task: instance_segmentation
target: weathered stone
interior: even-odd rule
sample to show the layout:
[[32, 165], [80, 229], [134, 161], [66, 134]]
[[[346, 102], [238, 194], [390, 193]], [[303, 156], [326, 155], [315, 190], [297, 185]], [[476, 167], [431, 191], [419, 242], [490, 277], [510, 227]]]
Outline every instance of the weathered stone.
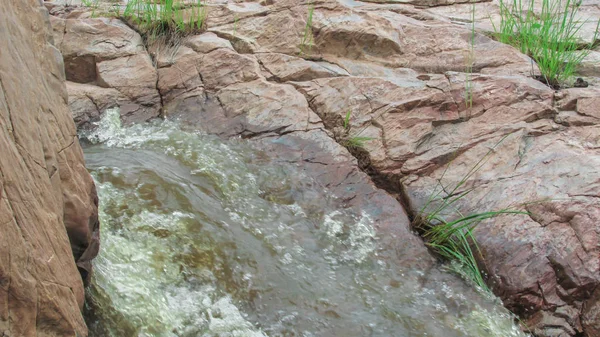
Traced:
[[[403, 86], [379, 79], [351, 78], [322, 79], [296, 85], [307, 97], [328, 128], [338, 133], [342, 131], [342, 120], [347, 111], [351, 110], [350, 130], [376, 139], [365, 144], [372, 169], [394, 181], [403, 181], [414, 212], [419, 210], [442, 181], [448, 192], [481, 160], [487, 158], [486, 165], [472, 176], [457, 193], [476, 186], [457, 206], [462, 212], [495, 210], [530, 202], [537, 202], [527, 207], [532, 216], [505, 216], [481, 224], [476, 233], [492, 286], [510, 310], [529, 318], [530, 327], [549, 336], [548, 326], [573, 334], [585, 331], [587, 322], [578, 326], [580, 310], [600, 281], [598, 249], [600, 216], [597, 198], [600, 187], [596, 168], [599, 164], [596, 106], [597, 92], [570, 90], [560, 102], [562, 111], [570, 110], [587, 119], [584, 127], [565, 128], [557, 122], [561, 116], [553, 107], [553, 91], [536, 81], [519, 77], [471, 76], [473, 107], [466, 110], [464, 77], [447, 73], [447, 80], [426, 76], [422, 87]], [[556, 308], [569, 305], [577, 309], [552, 319], [537, 319], [541, 317], [554, 317]], [[561, 321], [565, 324], [562, 328], [551, 324]]]
[[236, 119], [236, 117], [243, 117], [244, 123], [238, 133], [244, 136], [253, 136], [266, 133], [284, 133], [294, 131], [303, 131], [320, 127], [320, 119], [309, 109], [305, 98], [290, 85], [277, 85], [261, 80], [231, 85], [221, 90], [217, 94], [218, 99], [224, 109], [227, 118]]
[[[61, 25], [65, 24], [64, 33], [62, 39], [57, 38], [61, 43], [59, 47], [65, 60], [67, 79], [71, 81], [82, 83], [88, 83], [96, 80], [96, 63], [106, 60], [138, 54], [144, 50], [141, 36], [119, 20], [105, 18], [83, 19], [68, 19], [64, 23], [59, 20], [53, 20], [55, 30], [60, 29]], [[56, 37], [61, 35], [55, 33]]]
[[72, 113], [75, 123], [78, 128], [89, 128], [91, 123], [98, 121], [102, 113], [107, 109], [128, 104], [133, 104], [128, 99], [117, 90], [112, 88], [102, 88], [97, 86], [86, 84], [82, 84], [71, 82], [67, 82], [67, 88], [69, 95], [69, 107]]
[[587, 336], [595, 336], [600, 335], [600, 288], [596, 288], [594, 292], [591, 297], [584, 306], [582, 318], [585, 329]]
[[306, 14], [299, 15], [289, 10], [270, 11], [269, 15], [259, 16], [251, 16], [234, 20], [234, 15], [227, 16], [226, 23], [217, 26], [218, 21], [214, 23], [208, 19], [209, 26], [208, 30], [222, 37], [226, 37], [233, 41], [233, 47], [239, 52], [247, 53], [266, 52], [274, 52], [286, 54], [298, 54], [300, 51], [299, 46], [302, 38], [301, 33], [304, 29], [305, 25], [304, 18]]
[[148, 54], [138, 54], [104, 61], [97, 63], [98, 84], [102, 87], [116, 89], [130, 99], [137, 106], [127, 107], [125, 110], [121, 109], [121, 113], [124, 119], [129, 122], [144, 121], [158, 116], [161, 108], [160, 96], [156, 87], [157, 81], [157, 73]]
[[239, 54], [234, 51], [227, 49], [217, 49], [204, 55], [200, 61], [198, 67], [199, 72], [202, 76], [202, 80], [205, 86], [209, 90], [218, 90], [233, 84], [252, 81], [260, 77], [260, 70], [258, 62], [253, 57]]
[[558, 123], [569, 126], [573, 126], [596, 125], [600, 123], [600, 112], [597, 110], [600, 103], [600, 89], [597, 87], [584, 88], [586, 89], [577, 88], [565, 89], [556, 94], [556, 105], [559, 111], [559, 115], [554, 119]]
[[[481, 1], [473, 3], [459, 3], [458, 0], [454, 6], [431, 8], [427, 11], [459, 23], [471, 23], [474, 9], [475, 13], [475, 24], [478, 30], [492, 32], [496, 31], [494, 27], [499, 28], [501, 23], [500, 6], [500, 0], [493, 0], [489, 1]], [[596, 32], [597, 24], [600, 19], [600, 10], [595, 0], [582, 0], [577, 2], [577, 12], [574, 16], [574, 20], [580, 27], [575, 34], [582, 45], [588, 45], [592, 43]], [[542, 7], [543, 1], [534, 0], [533, 12], [539, 17], [542, 11]], [[531, 2], [527, 0], [517, 3], [521, 4], [524, 12], [528, 10]], [[512, 2], [503, 1], [510, 9]], [[567, 2], [562, 1], [560, 5], [562, 9]], [[570, 2], [571, 10], [576, 6]]]
[[95, 56], [99, 61], [134, 55], [144, 52], [144, 45], [140, 35], [120, 20], [116, 19], [99, 17], [91, 19], [67, 19], [66, 24], [63, 42], [60, 46], [63, 55], [66, 59], [76, 56]]
[[190, 48], [196, 52], [201, 53], [208, 53], [216, 49], [223, 48], [229, 49], [233, 50], [233, 47], [229, 41], [218, 37], [218, 36], [210, 32], [208, 32], [203, 34], [189, 37], [184, 40], [183, 45]]
[[163, 101], [171, 101], [173, 97], [178, 95], [183, 91], [189, 91], [203, 86], [203, 84], [198, 71], [197, 66], [201, 59], [201, 55], [193, 53], [180, 58], [179, 58], [169, 67], [160, 68], [158, 71], [158, 89], [163, 98]]
[[260, 63], [269, 73], [274, 80], [285, 82], [288, 81], [305, 81], [325, 77], [335, 77], [348, 75], [348, 72], [337, 65], [325, 62], [317, 62], [307, 61], [301, 58], [283, 54], [261, 53], [256, 55]]
[[0, 335], [9, 336], [87, 336], [87, 329], [80, 312], [84, 299], [82, 276], [86, 280], [91, 270], [90, 260], [97, 254], [99, 241], [96, 194], [94, 184], [84, 165], [83, 155], [72, 119], [67, 107], [63, 65], [57, 49], [49, 43], [52, 39], [46, 10], [36, 0], [25, 0], [17, 2], [7, 1], [0, 2], [0, 40], [6, 43], [0, 56], [0, 164]]

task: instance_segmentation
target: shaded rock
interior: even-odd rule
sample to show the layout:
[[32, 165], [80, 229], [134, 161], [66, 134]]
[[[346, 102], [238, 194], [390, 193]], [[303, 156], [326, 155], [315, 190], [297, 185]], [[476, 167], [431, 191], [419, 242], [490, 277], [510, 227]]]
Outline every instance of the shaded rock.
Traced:
[[[74, 82], [87, 83], [95, 81], [96, 77], [96, 62], [134, 55], [143, 52], [144, 48], [141, 36], [119, 20], [104, 18], [83, 19], [66, 19], [64, 33], [62, 39], [56, 38], [62, 42], [59, 46], [65, 60], [67, 79]], [[62, 22], [54, 20], [55, 30], [60, 29]]]
[[600, 334], [600, 288], [596, 288], [590, 299], [587, 302], [584, 307], [582, 316], [583, 324], [585, 327], [585, 333], [589, 336], [595, 336]]
[[64, 71], [61, 57], [57, 49], [49, 43], [52, 39], [46, 10], [36, 1], [13, 2], [5, 1], [0, 3], [0, 40], [7, 42], [0, 56], [0, 191], [0, 334], [7, 336], [87, 336], [87, 329], [80, 312], [83, 306], [84, 296], [82, 277], [87, 280], [91, 271], [90, 260], [97, 254], [99, 241], [96, 192], [93, 181], [84, 165], [83, 154], [76, 135], [76, 130], [66, 104], [67, 95], [64, 84]]
[[90, 128], [90, 124], [99, 120], [102, 113], [107, 109], [119, 106], [124, 106], [132, 103], [123, 95], [118, 90], [111, 88], [102, 88], [94, 85], [74, 83], [75, 82], [67, 82], [67, 89], [69, 93], [69, 107], [72, 113], [75, 123], [78, 128]]

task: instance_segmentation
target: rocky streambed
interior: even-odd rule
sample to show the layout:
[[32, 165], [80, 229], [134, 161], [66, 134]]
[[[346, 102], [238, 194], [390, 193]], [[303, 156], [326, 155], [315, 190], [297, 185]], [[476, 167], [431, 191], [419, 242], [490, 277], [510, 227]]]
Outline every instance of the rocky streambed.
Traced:
[[[533, 62], [513, 48], [485, 36], [485, 14], [476, 16], [479, 31], [473, 40], [473, 74], [464, 75], [472, 33], [464, 23], [467, 6], [434, 1], [382, 2], [316, 1], [310, 28], [314, 43], [308, 50], [303, 43], [308, 3], [286, 0], [254, 2], [209, 1], [205, 33], [185, 37], [172, 46], [147, 45], [142, 37], [126, 23], [116, 18], [92, 18], [90, 10], [48, 2], [55, 44], [63, 54], [71, 109], [80, 130], [90, 129], [107, 109], [119, 107], [121, 120], [129, 124], [161, 117], [178, 121], [185, 131], [213, 135], [225, 143], [241, 138], [269, 159], [247, 159], [252, 167], [263, 160], [271, 164], [253, 170], [270, 172], [272, 163], [282, 172], [283, 187], [267, 181], [267, 200], [276, 205], [275, 219], [268, 228], [275, 232], [274, 223], [298, 220], [291, 210], [281, 211], [279, 197], [292, 206], [299, 201], [289, 194], [297, 189], [310, 210], [315, 200], [328, 211], [297, 227], [307, 231], [295, 237], [286, 227], [291, 252], [295, 246], [339, 250], [331, 261], [326, 254], [302, 255], [326, 270], [352, 246], [352, 230], [360, 227], [364, 212], [372, 229], [368, 268], [377, 268], [374, 284], [355, 277], [347, 294], [359, 294], [365, 286], [389, 290], [367, 294], [359, 304], [355, 295], [336, 299], [344, 309], [330, 309], [324, 304], [301, 302], [311, 308], [294, 319], [296, 332], [330, 314], [329, 325], [310, 332], [316, 335], [343, 335], [358, 331], [361, 320], [347, 320], [355, 306], [377, 311], [368, 302], [392, 299], [399, 293], [431, 289], [438, 297], [446, 283], [468, 298], [478, 296], [457, 278], [439, 270], [437, 263], [411, 229], [408, 215], [415, 214], [439, 184], [454, 185], [493, 148], [486, 165], [468, 180], [463, 189], [475, 188], [458, 206], [462, 212], [495, 210], [521, 203], [531, 215], [505, 215], [483, 223], [475, 230], [490, 287], [508, 309], [522, 317], [529, 330], [537, 336], [595, 336], [599, 334], [600, 146], [597, 69], [593, 52], [582, 68], [591, 86], [556, 91], [530, 77]], [[283, 295], [284, 288], [274, 285], [271, 299], [237, 297], [241, 306], [249, 306], [247, 322], [267, 322], [277, 316], [251, 317], [256, 308], [289, 310], [290, 305], [275, 305], [288, 296], [310, 297], [300, 291]], [[370, 138], [359, 151], [350, 152], [339, 143], [344, 132]], [[343, 224], [333, 242], [327, 241], [326, 215], [337, 211]], [[141, 188], [138, 181], [112, 172], [99, 185], [121, 181], [123, 188]], [[337, 279], [366, 271], [351, 263], [325, 273]], [[256, 254], [266, 242], [250, 228], [241, 229], [255, 247], [243, 254]], [[271, 257], [253, 268], [276, 268], [285, 254], [272, 247]], [[341, 294], [341, 290], [316, 281], [322, 275], [306, 273], [312, 287]], [[291, 276], [299, 271], [278, 273], [274, 283], [302, 286]], [[220, 298], [237, 298], [227, 288], [207, 302], [203, 318]], [[389, 275], [405, 271], [410, 290], [394, 290], [398, 280]], [[582, 2], [583, 13], [597, 18], [600, 11], [594, 3]], [[477, 13], [496, 13], [496, 2], [476, 4]], [[93, 172], [103, 173], [102, 163], [89, 147]], [[415, 335], [440, 334], [423, 323], [423, 330], [414, 330]], [[172, 163], [174, 171], [199, 169], [193, 165]], [[144, 172], [142, 163], [129, 163], [117, 155], [116, 160]], [[164, 212], [179, 209], [166, 198]], [[465, 87], [471, 87], [472, 103], [465, 102]], [[390, 330], [373, 328], [373, 335], [389, 335]], [[380, 318], [384, 328], [393, 318]], [[403, 205], [384, 190], [396, 193]], [[448, 305], [447, 299], [441, 299], [442, 308]], [[376, 178], [377, 188], [367, 173]], [[265, 323], [264, 332], [274, 327]], [[225, 241], [236, 242], [231, 235]]]
[[118, 110], [107, 110], [99, 128], [84, 137], [93, 143], [84, 145], [87, 164], [97, 183], [100, 201], [100, 219], [103, 225], [102, 250], [95, 262], [95, 276], [88, 295], [88, 324], [91, 336], [409, 336], [525, 336], [497, 299], [478, 290], [436, 264], [417, 237], [407, 230], [407, 219], [396, 201], [383, 191], [376, 189], [350, 159], [308, 165], [304, 160], [280, 154], [294, 152], [294, 147], [309, 144], [299, 138], [271, 139], [258, 142], [243, 140], [224, 140], [203, 132], [187, 131], [175, 122], [155, 122], [149, 125], [120, 126]]

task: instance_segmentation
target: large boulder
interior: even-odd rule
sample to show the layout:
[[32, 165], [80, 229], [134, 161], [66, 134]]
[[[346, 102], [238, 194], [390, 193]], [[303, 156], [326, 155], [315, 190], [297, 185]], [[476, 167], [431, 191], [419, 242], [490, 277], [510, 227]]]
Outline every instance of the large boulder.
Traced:
[[83, 278], [87, 279], [91, 270], [90, 262], [98, 250], [98, 234], [97, 199], [93, 181], [84, 165], [83, 154], [77, 138], [75, 127], [68, 108], [61, 53], [51, 44], [52, 39], [47, 11], [35, 0], [0, 2], [0, 38], [3, 48], [0, 55], [0, 333], [4, 336], [87, 336], [87, 329], [80, 311], [84, 302]]

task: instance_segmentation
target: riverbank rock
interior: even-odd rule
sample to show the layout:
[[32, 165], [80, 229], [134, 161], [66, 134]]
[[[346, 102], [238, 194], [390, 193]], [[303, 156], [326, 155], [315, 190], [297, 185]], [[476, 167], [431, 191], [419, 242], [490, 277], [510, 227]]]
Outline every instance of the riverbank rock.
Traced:
[[[118, 19], [98, 17], [92, 18], [88, 15], [78, 16], [82, 12], [66, 10], [62, 7], [49, 6], [55, 15], [51, 16], [54, 39], [64, 59], [66, 79], [73, 84], [68, 85], [70, 96], [69, 103], [78, 127], [89, 128], [90, 124], [98, 120], [101, 111], [116, 105], [120, 106], [124, 121], [130, 123], [145, 121], [157, 117], [161, 110], [160, 96], [157, 89], [157, 73], [140, 34]], [[73, 9], [78, 7], [67, 7]]]
[[87, 336], [87, 330], [80, 311], [83, 307], [84, 293], [82, 278], [87, 280], [91, 271], [91, 261], [98, 251], [99, 238], [96, 190], [93, 181], [85, 167], [82, 152], [68, 107], [62, 56], [53, 45], [47, 10], [34, 0], [16, 2], [6, 1], [0, 2], [0, 38], [3, 48], [0, 54], [0, 303], [0, 336]]
[[[526, 215], [505, 215], [480, 224], [476, 232], [489, 284], [509, 309], [521, 316], [534, 336], [595, 336], [598, 329], [598, 286], [600, 282], [599, 239], [600, 153], [597, 105], [600, 94], [596, 86], [598, 66], [591, 54], [581, 68], [591, 87], [554, 91], [529, 75], [538, 71], [530, 59], [512, 47], [496, 42], [488, 36], [499, 8], [497, 1], [476, 3], [475, 34], [471, 31], [472, 4], [444, 1], [378, 1], [328, 0], [316, 1], [311, 15], [307, 1], [275, 0], [256, 2], [235, 2], [209, 1], [205, 33], [187, 37], [171, 48], [155, 48], [110, 58], [123, 60], [148, 52], [157, 70], [154, 78], [147, 63], [140, 75], [146, 84], [155, 78], [165, 117], [183, 119], [188, 126], [226, 137], [244, 137], [260, 143], [274, 155], [300, 164], [326, 186], [333, 186], [350, 207], [389, 210], [377, 219], [385, 247], [402, 253], [394, 257], [399, 265], [412, 265], [427, 269], [432, 260], [411, 232], [408, 218], [374, 187], [356, 165], [371, 174], [371, 179], [403, 201], [407, 213], [414, 216], [441, 184], [447, 192], [460, 183], [456, 193], [474, 189], [455, 205], [464, 214], [514, 207], [530, 212]], [[105, 106], [120, 105], [131, 82], [98, 81], [98, 71], [94, 83], [84, 84], [109, 87], [95, 93], [80, 84], [69, 86], [70, 99], [81, 117], [89, 110], [95, 120]], [[69, 34], [61, 34], [70, 20], [118, 25], [114, 19], [85, 19], [85, 13], [53, 7], [59, 17], [53, 20], [56, 38], [68, 47]], [[371, 138], [361, 147], [352, 149], [356, 162], [339, 146], [350, 136]], [[582, 14], [596, 15], [596, 5], [583, 1]], [[589, 41], [589, 22], [581, 33], [582, 41]], [[86, 35], [84, 46], [98, 40], [95, 35]], [[84, 72], [74, 77], [93, 78]], [[485, 165], [468, 175], [478, 163]], [[116, 79], [121, 68], [114, 66]], [[393, 212], [394, 224], [387, 218]], [[71, 22], [73, 28], [83, 23]]]

